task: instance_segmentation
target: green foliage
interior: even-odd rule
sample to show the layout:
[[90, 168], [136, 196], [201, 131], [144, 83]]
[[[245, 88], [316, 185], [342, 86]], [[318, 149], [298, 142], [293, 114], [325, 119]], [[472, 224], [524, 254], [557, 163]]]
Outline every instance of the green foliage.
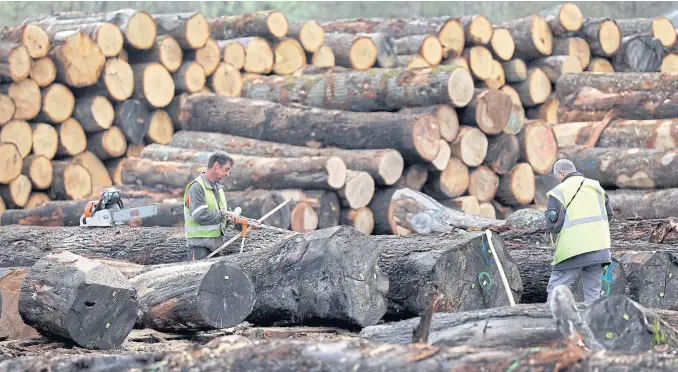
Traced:
[[652, 328], [653, 334], [653, 338], [651, 342], [651, 347], [653, 348], [659, 346], [665, 345], [667, 343], [666, 338], [666, 337], [660, 326], [658, 321], [656, 319], [653, 323]]

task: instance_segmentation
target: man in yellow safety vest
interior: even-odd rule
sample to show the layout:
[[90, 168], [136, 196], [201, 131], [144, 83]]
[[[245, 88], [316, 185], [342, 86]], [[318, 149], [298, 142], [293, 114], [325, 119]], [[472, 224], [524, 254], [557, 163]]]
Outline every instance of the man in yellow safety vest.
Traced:
[[237, 215], [232, 212], [228, 211], [226, 198], [223, 185], [219, 181], [227, 177], [234, 162], [232, 158], [225, 153], [217, 152], [209, 157], [206, 171], [199, 175], [187, 185], [184, 196], [185, 237], [187, 242], [189, 260], [199, 260], [204, 258], [217, 248], [223, 244], [224, 232], [230, 223], [238, 222]]
[[579, 172], [571, 161], [562, 158], [554, 164], [553, 173], [559, 184], [547, 193], [547, 201], [546, 222], [555, 251], [551, 274], [547, 289], [549, 300], [554, 287], [561, 285], [571, 286], [581, 271], [584, 290], [584, 300], [589, 303], [597, 300], [601, 294], [602, 282], [605, 267], [611, 263], [610, 247], [611, 243], [609, 224], [612, 220], [613, 214], [608, 196], [597, 181], [586, 178]]

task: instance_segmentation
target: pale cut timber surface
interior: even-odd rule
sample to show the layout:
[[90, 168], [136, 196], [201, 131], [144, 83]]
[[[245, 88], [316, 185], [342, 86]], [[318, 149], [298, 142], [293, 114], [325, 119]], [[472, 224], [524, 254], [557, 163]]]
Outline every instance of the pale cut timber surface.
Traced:
[[542, 11], [539, 13], [549, 25], [553, 35], [561, 35], [578, 31], [583, 23], [583, 16], [582, 12], [577, 5], [570, 3], [565, 3]]
[[290, 23], [286, 36], [295, 38], [300, 41], [301, 44], [306, 52], [313, 53], [317, 52], [324, 45], [325, 39], [325, 32], [322, 26], [317, 21], [311, 20], [309, 21], [298, 21]]
[[236, 39], [234, 40], [218, 40], [217, 43], [219, 47], [222, 51], [224, 63], [229, 63], [237, 69], [242, 70], [245, 64], [246, 53], [244, 45]]
[[540, 68], [549, 78], [552, 83], [555, 84], [560, 76], [565, 74], [578, 73], [582, 72], [580, 61], [575, 56], [550, 56], [530, 61], [530, 67], [535, 68]]
[[516, 135], [508, 134], [504, 133], [493, 137], [488, 140], [488, 145], [487, 154], [483, 162], [483, 164], [487, 165], [496, 173], [500, 175], [505, 174], [511, 170], [518, 162], [520, 155], [520, 141]]
[[7, 95], [12, 99], [15, 105], [15, 110], [13, 119], [30, 120], [35, 118], [40, 112], [42, 104], [42, 99], [39, 85], [33, 80], [29, 78], [19, 82], [14, 82], [10, 84], [4, 84], [0, 85], [0, 93]]
[[[446, 168], [439, 172], [430, 172], [430, 176], [426, 177], [423, 181], [425, 193], [435, 198], [452, 198], [463, 195], [466, 191], [469, 185], [469, 168], [464, 164], [462, 160], [456, 157], [451, 157], [448, 162]], [[415, 185], [405, 183], [403, 186], [417, 191], [421, 189], [416, 183]]]
[[490, 45], [494, 56], [498, 58], [498, 61], [508, 61], [512, 59], [515, 51], [515, 43], [510, 33], [507, 29], [501, 28], [495, 28], [492, 34]]
[[100, 79], [92, 86], [77, 90], [79, 96], [90, 95], [101, 95], [114, 102], [121, 102], [130, 98], [134, 92], [135, 86], [135, 76], [131, 66], [128, 62], [120, 58], [108, 58], [105, 64]]
[[492, 74], [493, 67], [492, 62], [493, 60], [492, 55], [488, 48], [478, 45], [464, 49], [462, 56], [466, 61], [474, 77], [480, 80], [488, 79]]
[[566, 38], [555, 38], [552, 55], [571, 56], [577, 57], [580, 62], [582, 70], [586, 69], [588, 67], [591, 60], [591, 53], [589, 45], [585, 39], [578, 37], [570, 37]]
[[14, 42], [0, 41], [0, 76], [15, 82], [19, 82], [25, 79], [29, 76], [32, 65], [32, 60], [28, 52], [28, 50], [24, 45]]
[[596, 57], [597, 58], [592, 58], [586, 70], [586, 71], [598, 73], [611, 73], [615, 72], [613, 65], [607, 60], [609, 59]]
[[57, 43], [62, 41], [73, 33], [80, 32], [85, 34], [95, 41], [97, 45], [106, 58], [113, 57], [118, 55], [123, 50], [124, 38], [122, 33], [117, 25], [106, 22], [93, 22], [95, 23], [75, 24], [66, 23], [60, 24], [52, 24], [44, 27], [47, 34], [53, 41]]
[[9, 142], [0, 142], [0, 167], [4, 170], [0, 175], [0, 184], [7, 184], [13, 180], [21, 174], [23, 162], [23, 158], [16, 144]]
[[103, 69], [106, 59], [101, 50], [97, 45], [90, 37], [83, 33], [77, 32], [68, 37], [60, 44], [51, 49], [50, 56], [54, 61], [57, 72], [57, 80], [71, 87], [84, 87], [93, 85], [98, 81]]
[[459, 132], [459, 118], [456, 110], [448, 105], [435, 105], [433, 106], [402, 108], [399, 112], [408, 114], [413, 113], [417, 114], [422, 113], [426, 113], [433, 114], [437, 117], [440, 129], [441, 138], [449, 142], [453, 141], [457, 136]]
[[497, 26], [508, 30], [514, 40], [515, 46], [514, 58], [531, 59], [551, 55], [553, 46], [553, 35], [550, 27], [544, 17], [535, 14], [526, 17], [506, 22]]
[[493, 32], [492, 24], [485, 16], [478, 14], [460, 17], [459, 21], [462, 25], [464, 29], [465, 39], [466, 44], [471, 45], [486, 45], [490, 42]]
[[210, 27], [210, 36], [215, 39], [219, 39], [224, 40], [252, 36], [271, 38], [281, 38], [285, 36], [289, 29], [289, 23], [284, 13], [278, 10], [266, 10], [253, 12], [241, 15], [227, 16], [207, 19]]
[[554, 91], [545, 102], [537, 106], [529, 108], [526, 112], [527, 118], [531, 120], [542, 120], [548, 123], [554, 124], [558, 124], [558, 109], [560, 103], [557, 95]]
[[275, 56], [273, 71], [274, 74], [281, 75], [288, 75], [293, 73], [297, 70], [305, 65], [307, 60], [305, 51], [300, 43], [296, 40], [292, 38], [285, 38], [275, 44], [273, 52]]
[[51, 199], [56, 200], [79, 200], [88, 197], [92, 194], [92, 187], [93, 183], [92, 176], [88, 170], [83, 166], [67, 160], [61, 160], [59, 161], [52, 161], [53, 173], [53, 178], [51, 186], [47, 192]]
[[78, 121], [72, 117], [55, 127], [58, 133], [59, 141], [58, 139], [57, 155], [62, 156], [74, 156], [86, 150], [87, 140], [86, 134]]
[[1, 126], [9, 122], [13, 118], [16, 108], [14, 101], [6, 94], [0, 94], [0, 126]]
[[[664, 150], [669, 150], [678, 147], [678, 119], [664, 119], [662, 120], [614, 120], [603, 130], [595, 146], [606, 148], [614, 147], [623, 148], [644, 148]], [[564, 148], [572, 146], [583, 145], [593, 134], [600, 122], [579, 122], [563, 123], [552, 127], [559, 147]]]
[[51, 46], [49, 37], [41, 27], [34, 25], [20, 25], [22, 26], [11, 27], [7, 27], [0, 31], [0, 40], [8, 41], [23, 44], [26, 48], [31, 58], [36, 59], [41, 58], [46, 56]]
[[182, 66], [173, 74], [175, 86], [177, 92], [182, 92], [195, 93], [205, 87], [206, 78], [203, 67], [195, 62], [188, 61], [182, 64]]
[[44, 87], [48, 86], [53, 83], [56, 78], [56, 68], [51, 58], [47, 57], [44, 57], [33, 61], [30, 73], [30, 78], [36, 82], [40, 87]]
[[517, 136], [520, 142], [520, 156], [519, 160], [529, 163], [536, 174], [544, 175], [550, 173], [554, 163], [557, 161], [558, 153], [558, 144], [555, 136], [549, 124], [540, 120], [529, 121]]
[[129, 64], [136, 64], [157, 62], [162, 64], [171, 73], [176, 72], [179, 67], [181, 66], [183, 58], [183, 53], [180, 45], [174, 38], [168, 35], [161, 35], [163, 36], [158, 36], [154, 45], [150, 50], [136, 52], [129, 55], [128, 60]]
[[37, 120], [55, 124], [61, 123], [67, 119], [72, 115], [75, 104], [75, 99], [70, 89], [64, 85], [59, 83], [54, 83], [46, 87], [41, 89], [42, 99], [42, 108], [36, 119]]
[[462, 124], [470, 126], [475, 125], [486, 134], [492, 135], [501, 133], [507, 125], [509, 121], [512, 105], [511, 97], [507, 94], [497, 89], [485, 89], [483, 90], [477, 89], [473, 99], [469, 103], [459, 114], [459, 119]]
[[659, 40], [663, 47], [671, 48], [675, 44], [676, 40], [676, 30], [674, 24], [666, 17], [661, 16], [656, 18], [621, 19], [616, 20], [618, 26], [622, 37], [640, 35], [653, 37]]
[[368, 71], [356, 71], [341, 73], [280, 77], [274, 76], [254, 76], [243, 81], [242, 97], [267, 100], [284, 104], [297, 103], [320, 108], [356, 111], [395, 111], [404, 107], [425, 106], [437, 104], [449, 104], [455, 107], [465, 107], [473, 97], [473, 79], [467, 70], [453, 66], [438, 66], [433, 68], [412, 70], [404, 68], [388, 69], [376, 69]]
[[481, 165], [487, 154], [488, 142], [487, 136], [480, 130], [474, 127], [463, 125], [460, 129], [458, 136], [454, 141], [450, 143], [450, 147], [452, 155], [462, 160], [467, 166], [473, 167]]
[[526, 163], [518, 163], [506, 174], [501, 176], [499, 186], [495, 198], [496, 200], [504, 205], [515, 207], [515, 206], [528, 205], [533, 201], [535, 194], [535, 176], [532, 167]]
[[552, 92], [552, 84], [547, 74], [541, 68], [528, 68], [527, 77], [525, 81], [513, 84], [511, 85], [518, 93], [524, 107], [532, 107], [545, 102]]
[[28, 156], [31, 151], [33, 143], [32, 138], [32, 128], [25, 120], [13, 120], [0, 128], [0, 142], [11, 143], [16, 145], [22, 158]]
[[182, 48], [187, 49], [197, 49], [203, 47], [206, 43], [210, 36], [209, 26], [206, 18], [202, 13], [196, 12], [187, 12], [189, 13], [159, 14], [154, 14], [153, 17], [157, 24], [157, 31], [158, 35], [170, 35], [177, 41]]
[[193, 60], [200, 64], [205, 71], [206, 76], [212, 75], [218, 66], [222, 59], [221, 51], [218, 44], [214, 39], [210, 38], [204, 46], [195, 50], [188, 50], [184, 52], [184, 61]]
[[621, 34], [620, 29], [615, 20], [611, 18], [601, 17], [596, 18], [584, 18], [581, 28], [577, 31], [576, 35], [585, 39], [589, 44], [592, 55], [603, 57], [609, 57], [615, 54], [621, 45]]
[[73, 111], [73, 116], [82, 126], [84, 131], [88, 133], [93, 133], [109, 129], [112, 126], [115, 114], [113, 105], [111, 103], [105, 96], [86, 96], [84, 97], [79, 97], [76, 102]]

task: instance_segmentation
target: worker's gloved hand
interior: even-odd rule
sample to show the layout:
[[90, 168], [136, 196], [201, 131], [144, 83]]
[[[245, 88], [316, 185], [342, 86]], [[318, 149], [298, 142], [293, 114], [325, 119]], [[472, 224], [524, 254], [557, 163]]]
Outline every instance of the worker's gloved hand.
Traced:
[[239, 216], [236, 214], [232, 212], [228, 211], [224, 212], [223, 213], [223, 220], [225, 220], [231, 223], [235, 223], [234, 224], [239, 222]]

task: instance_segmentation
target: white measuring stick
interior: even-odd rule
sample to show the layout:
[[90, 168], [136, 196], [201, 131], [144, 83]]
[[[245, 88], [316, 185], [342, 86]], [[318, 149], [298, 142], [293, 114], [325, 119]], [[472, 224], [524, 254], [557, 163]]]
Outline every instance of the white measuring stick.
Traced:
[[506, 292], [511, 306], [515, 306], [515, 304], [513, 296], [505, 275], [502, 265], [494, 249], [492, 242], [492, 232], [488, 229], [485, 231], [490, 249], [496, 263]]
[[[287, 200], [280, 204], [265, 215], [256, 221], [260, 223], [264, 220], [269, 217], [280, 209], [285, 205], [291, 201], [293, 199], [287, 199]], [[216, 250], [209, 254], [206, 258], [209, 258], [213, 256], [220, 251], [232, 243], [240, 237], [240, 235], [236, 235], [228, 241], [221, 246]]]

